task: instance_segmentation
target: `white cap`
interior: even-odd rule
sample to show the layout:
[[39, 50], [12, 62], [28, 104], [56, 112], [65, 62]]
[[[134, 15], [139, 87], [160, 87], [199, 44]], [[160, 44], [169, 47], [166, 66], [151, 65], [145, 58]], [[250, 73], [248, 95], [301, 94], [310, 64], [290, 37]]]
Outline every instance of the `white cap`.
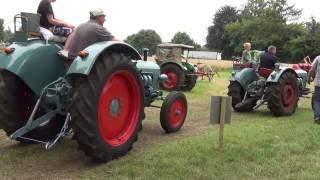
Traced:
[[93, 9], [95, 10], [91, 10], [90, 13], [90, 17], [103, 16], [105, 16], [105, 14], [103, 10], [101, 9]]

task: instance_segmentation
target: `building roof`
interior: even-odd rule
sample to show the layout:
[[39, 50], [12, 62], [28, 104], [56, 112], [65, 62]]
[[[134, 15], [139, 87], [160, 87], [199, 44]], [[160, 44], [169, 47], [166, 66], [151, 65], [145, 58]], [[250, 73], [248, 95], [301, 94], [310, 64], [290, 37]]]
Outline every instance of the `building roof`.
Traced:
[[158, 47], [163, 48], [174, 48], [174, 47], [186, 49], [194, 49], [194, 46], [187, 45], [181, 44], [167, 43], [163, 43], [165, 44], [159, 44]]

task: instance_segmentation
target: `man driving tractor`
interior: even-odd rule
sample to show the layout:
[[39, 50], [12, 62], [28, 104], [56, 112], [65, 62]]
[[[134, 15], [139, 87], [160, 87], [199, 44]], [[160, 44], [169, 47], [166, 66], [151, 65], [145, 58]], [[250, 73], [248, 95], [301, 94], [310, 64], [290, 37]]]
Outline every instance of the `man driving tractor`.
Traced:
[[276, 47], [272, 45], [271, 44], [268, 48], [268, 49], [267, 53], [263, 53], [261, 57], [260, 58], [260, 68], [273, 69], [275, 68], [275, 64], [280, 60], [278, 59], [280, 58], [276, 57]]

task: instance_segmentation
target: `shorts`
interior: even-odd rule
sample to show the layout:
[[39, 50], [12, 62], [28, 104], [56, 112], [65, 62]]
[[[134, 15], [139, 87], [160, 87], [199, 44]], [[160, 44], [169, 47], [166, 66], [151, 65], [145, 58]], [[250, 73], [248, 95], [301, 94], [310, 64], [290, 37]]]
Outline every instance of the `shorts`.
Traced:
[[70, 28], [65, 27], [61, 26], [52, 26], [54, 27], [50, 27], [49, 30], [55, 35], [59, 36], [68, 37], [68, 35], [72, 32]]

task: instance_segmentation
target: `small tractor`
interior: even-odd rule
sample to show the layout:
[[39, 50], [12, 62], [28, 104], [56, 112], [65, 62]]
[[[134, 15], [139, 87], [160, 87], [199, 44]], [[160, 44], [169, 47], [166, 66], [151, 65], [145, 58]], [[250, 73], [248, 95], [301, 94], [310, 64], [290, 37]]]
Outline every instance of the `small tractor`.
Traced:
[[[161, 73], [168, 75], [168, 80], [162, 81], [160, 84], [161, 89], [169, 91], [176, 91], [180, 90], [185, 91], [191, 91], [196, 84], [197, 78], [196, 69], [194, 65], [188, 62], [188, 56], [189, 50], [195, 48], [192, 46], [181, 44], [177, 44], [167, 43], [165, 44], [159, 44], [156, 51], [156, 62], [160, 65]], [[184, 57], [184, 51], [188, 50], [187, 57]]]
[[[80, 150], [95, 160], [104, 162], [124, 155], [133, 148], [133, 144], [138, 138], [138, 134], [142, 128], [142, 121], [145, 117], [144, 109], [148, 107], [160, 108], [160, 123], [165, 132], [169, 133], [178, 131], [183, 125], [188, 111], [186, 96], [180, 92], [171, 92], [165, 98], [159, 87], [159, 81], [167, 80], [167, 76], [160, 73], [160, 68], [156, 63], [147, 61], [147, 57], [142, 58], [134, 48], [124, 42], [116, 41], [100, 42], [92, 45], [79, 52], [79, 56], [70, 64], [56, 54], [63, 48], [63, 44], [45, 40], [40, 37], [36, 37], [29, 28], [23, 28], [17, 32], [15, 27], [15, 35], [16, 41], [4, 49], [5, 53], [0, 55], [0, 126], [11, 139], [25, 143], [37, 143], [44, 144], [46, 149], [53, 148], [65, 135], [73, 135], [73, 139], [77, 141]], [[33, 19], [25, 16], [15, 16], [22, 19], [22, 27], [29, 27]], [[158, 106], [151, 104], [157, 100], [163, 101], [162, 106]]]
[[292, 68], [296, 70], [300, 69], [305, 70], [308, 74], [309, 72], [310, 71], [312, 66], [312, 62], [309, 56], [306, 56], [303, 60], [303, 61], [302, 63], [294, 64], [293, 63]]
[[235, 111], [240, 112], [247, 112], [252, 111], [258, 108], [262, 105], [266, 104], [274, 116], [281, 116], [290, 115], [295, 112], [299, 98], [310, 93], [310, 89], [306, 88], [307, 82], [307, 72], [301, 69], [297, 70], [286, 67], [281, 67], [277, 62], [275, 69], [260, 68], [258, 63], [252, 62], [244, 64], [237, 64], [234, 68], [228, 89], [228, 95], [232, 97], [232, 106]]

